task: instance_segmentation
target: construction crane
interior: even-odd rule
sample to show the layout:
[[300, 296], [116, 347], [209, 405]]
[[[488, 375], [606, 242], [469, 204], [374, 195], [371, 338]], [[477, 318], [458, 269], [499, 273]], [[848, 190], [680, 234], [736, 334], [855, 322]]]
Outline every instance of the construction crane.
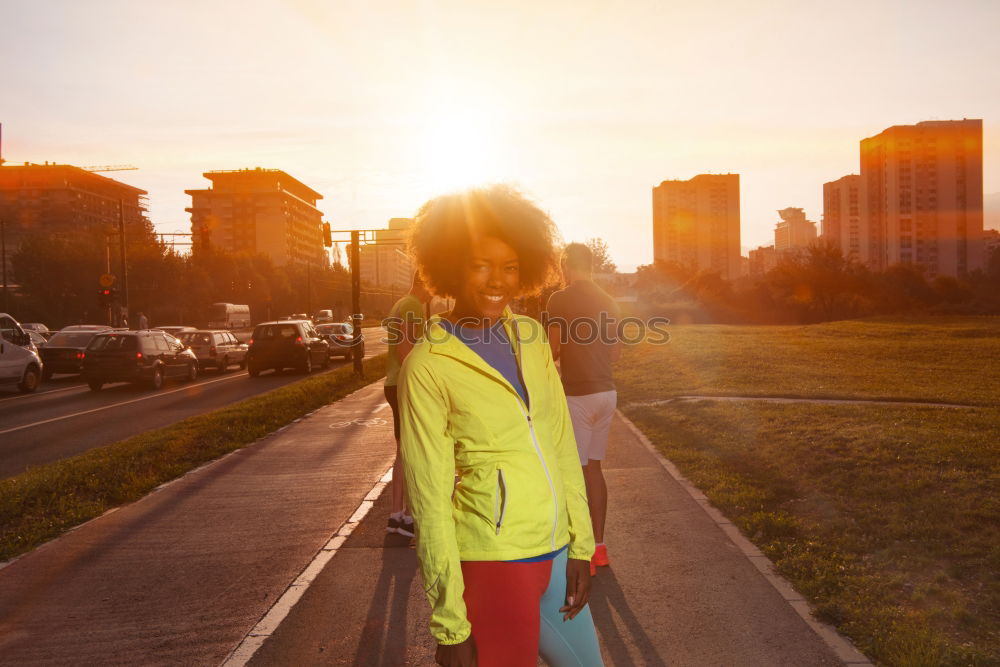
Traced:
[[139, 168], [132, 165], [98, 165], [96, 166], [91, 166], [79, 167], [82, 169], [91, 172], [106, 172], [112, 171], [135, 170]]

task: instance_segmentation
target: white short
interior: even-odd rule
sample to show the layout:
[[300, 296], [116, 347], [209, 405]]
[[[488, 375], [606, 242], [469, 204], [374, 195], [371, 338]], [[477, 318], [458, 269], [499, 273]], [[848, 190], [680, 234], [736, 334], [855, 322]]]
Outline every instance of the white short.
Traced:
[[618, 393], [614, 390], [579, 396], [567, 396], [567, 401], [581, 462], [585, 467], [589, 460], [601, 460], [605, 459], [610, 428], [616, 407]]

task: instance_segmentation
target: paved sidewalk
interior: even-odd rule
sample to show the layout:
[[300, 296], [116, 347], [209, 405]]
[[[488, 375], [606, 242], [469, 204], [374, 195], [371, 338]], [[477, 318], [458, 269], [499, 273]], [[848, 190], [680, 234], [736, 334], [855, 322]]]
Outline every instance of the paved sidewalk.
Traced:
[[[768, 568], [747, 558], [748, 545], [736, 545], [723, 529], [620, 417], [615, 420], [606, 468], [610, 500], [607, 539], [613, 566], [598, 571], [591, 605], [607, 665], [693, 666], [820, 666], [864, 663], [864, 658], [853, 652], [839, 658], [760, 571]], [[254, 667], [288, 665], [432, 665], [434, 645], [426, 631], [428, 612], [410, 541], [383, 532], [388, 500], [383, 496], [357, 531], [350, 536], [284, 621], [250, 661]]]
[[391, 464], [395, 449], [381, 387], [379, 381], [258, 442], [195, 471], [139, 501], [98, 518], [0, 569], [0, 665], [219, 665], [348, 517]]
[[[104, 516], [0, 569], [0, 665], [220, 665], [359, 507], [391, 463], [394, 446], [380, 382], [376, 383], [254, 444], [190, 474], [138, 502]], [[845, 664], [768, 581], [766, 565], [752, 563], [731, 526], [721, 525], [620, 417], [615, 420], [606, 466], [610, 501], [607, 539], [613, 566], [599, 570], [591, 604], [607, 665], [829, 666]], [[410, 541], [384, 532], [389, 493], [383, 493], [367, 516], [333, 556], [250, 660], [252, 665], [431, 665], [434, 645], [426, 629], [428, 610]]]

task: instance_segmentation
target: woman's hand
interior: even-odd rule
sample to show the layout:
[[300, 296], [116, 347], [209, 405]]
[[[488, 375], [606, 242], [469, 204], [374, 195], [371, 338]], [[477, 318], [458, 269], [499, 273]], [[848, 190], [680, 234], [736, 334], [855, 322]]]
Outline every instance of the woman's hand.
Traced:
[[566, 569], [566, 575], [567, 587], [565, 605], [558, 611], [565, 612], [564, 621], [573, 619], [583, 608], [588, 603], [591, 586], [590, 565], [589, 561], [574, 559], [568, 559]]
[[475, 644], [471, 635], [468, 639], [461, 643], [453, 645], [438, 645], [435, 658], [437, 664], [443, 667], [477, 667], [477, 657]]

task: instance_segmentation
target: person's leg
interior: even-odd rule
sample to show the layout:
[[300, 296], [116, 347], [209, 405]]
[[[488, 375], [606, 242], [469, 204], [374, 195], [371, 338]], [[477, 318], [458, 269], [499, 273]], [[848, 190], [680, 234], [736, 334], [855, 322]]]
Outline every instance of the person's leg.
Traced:
[[599, 544], [604, 544], [604, 533], [607, 508], [607, 489], [601, 465], [601, 460], [591, 459], [583, 469], [583, 471], [595, 542]]
[[550, 580], [541, 601], [539, 652], [550, 667], [601, 667], [603, 663], [589, 604], [571, 621], [563, 621], [563, 613], [558, 611], [565, 603], [567, 550], [563, 550], [552, 563]]
[[398, 394], [396, 385], [386, 385], [384, 389], [384, 394], [392, 413], [394, 435], [396, 443], [396, 455], [393, 467], [393, 473], [391, 485], [391, 500], [390, 515], [386, 530], [407, 536], [412, 537], [414, 533], [413, 529], [412, 518], [405, 516], [405, 479], [400, 448], [400, 429], [398, 409]]
[[593, 420], [589, 453], [590, 459], [583, 469], [596, 546], [593, 564], [599, 566], [610, 565], [604, 541], [605, 526], [607, 511], [607, 489], [602, 467], [602, 462], [606, 454], [611, 425], [615, 411], [617, 394], [614, 390], [590, 395], [590, 407]]
[[476, 646], [479, 667], [534, 667], [538, 661], [541, 599], [550, 581], [552, 561], [521, 563], [490, 561], [483, 562], [463, 561], [462, 566], [464, 585], [463, 597]]

